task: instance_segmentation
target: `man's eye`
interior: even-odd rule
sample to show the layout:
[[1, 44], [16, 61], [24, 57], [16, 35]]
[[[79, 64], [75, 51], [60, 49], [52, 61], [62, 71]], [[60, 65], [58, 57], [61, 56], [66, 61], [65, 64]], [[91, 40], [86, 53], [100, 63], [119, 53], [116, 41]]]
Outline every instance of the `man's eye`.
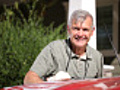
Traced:
[[79, 28], [75, 27], [71, 28], [74, 30], [81, 30]]
[[89, 31], [89, 29], [87, 28], [83, 28], [83, 31]]

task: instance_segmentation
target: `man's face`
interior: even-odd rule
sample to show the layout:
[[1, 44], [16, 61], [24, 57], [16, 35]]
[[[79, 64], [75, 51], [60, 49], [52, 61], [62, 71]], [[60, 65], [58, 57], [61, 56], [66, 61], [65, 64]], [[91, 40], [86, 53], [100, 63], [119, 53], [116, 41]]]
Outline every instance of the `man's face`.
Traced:
[[77, 47], [85, 47], [88, 43], [90, 38], [93, 34], [93, 30], [94, 31], [92, 27], [92, 19], [89, 17], [88, 17], [85, 19], [86, 20], [81, 23], [79, 20], [77, 23], [73, 20], [72, 25], [69, 30], [70, 39], [72, 44]]

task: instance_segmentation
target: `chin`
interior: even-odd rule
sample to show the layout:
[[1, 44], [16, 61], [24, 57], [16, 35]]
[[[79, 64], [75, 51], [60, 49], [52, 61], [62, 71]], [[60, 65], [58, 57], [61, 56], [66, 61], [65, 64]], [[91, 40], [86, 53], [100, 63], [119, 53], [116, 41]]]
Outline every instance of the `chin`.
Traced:
[[87, 44], [83, 44], [79, 43], [81, 44], [74, 44], [75, 46], [81, 48], [79, 47], [83, 47]]
[[86, 43], [84, 42], [78, 42], [73, 44], [77, 47], [82, 47], [86, 46]]
[[71, 40], [72, 44], [76, 47], [80, 47], [78, 48], [86, 46], [86, 42], [87, 44], [86, 40], [83, 41]]
[[76, 45], [76, 47], [80, 48], [86, 46], [84, 45]]

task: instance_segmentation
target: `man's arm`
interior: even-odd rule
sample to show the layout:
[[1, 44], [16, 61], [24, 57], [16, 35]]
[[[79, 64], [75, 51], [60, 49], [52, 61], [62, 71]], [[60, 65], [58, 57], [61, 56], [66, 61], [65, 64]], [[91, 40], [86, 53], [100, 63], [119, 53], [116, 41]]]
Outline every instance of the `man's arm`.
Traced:
[[28, 72], [25, 77], [24, 80], [24, 84], [31, 84], [40, 83], [44, 82], [36, 73], [32, 71], [28, 71]]
[[99, 66], [98, 78], [102, 78], [103, 76], [103, 69], [104, 61], [104, 57], [101, 53], [101, 57], [98, 64]]

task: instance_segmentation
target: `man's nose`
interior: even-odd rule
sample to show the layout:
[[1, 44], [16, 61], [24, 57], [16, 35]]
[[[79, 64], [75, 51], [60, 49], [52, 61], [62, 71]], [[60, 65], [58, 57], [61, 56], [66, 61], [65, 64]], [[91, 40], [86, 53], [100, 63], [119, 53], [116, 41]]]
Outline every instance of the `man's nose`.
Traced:
[[76, 33], [81, 36], [84, 34], [84, 31], [81, 29]]

